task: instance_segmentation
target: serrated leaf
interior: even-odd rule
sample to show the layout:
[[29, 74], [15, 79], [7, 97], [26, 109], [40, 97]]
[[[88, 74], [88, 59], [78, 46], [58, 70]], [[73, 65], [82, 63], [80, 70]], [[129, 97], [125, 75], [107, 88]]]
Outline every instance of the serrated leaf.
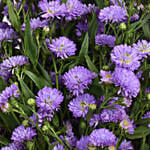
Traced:
[[24, 72], [36, 85], [39, 89], [43, 88], [45, 86], [51, 86], [51, 84], [43, 78], [40, 76], [38, 76], [33, 73], [29, 71], [25, 70]]
[[24, 40], [25, 48], [25, 54], [31, 61], [34, 66], [35, 64], [37, 60], [36, 61], [37, 52], [37, 48], [33, 40], [31, 29], [29, 18], [28, 17], [25, 25], [25, 36]]
[[25, 82], [21, 79], [19, 80], [21, 87], [21, 89], [26, 99], [32, 98], [36, 98], [35, 97], [33, 93], [28, 87]]
[[99, 73], [99, 72], [94, 64], [91, 60], [89, 56], [87, 55], [85, 55], [86, 62], [88, 66], [88, 67], [92, 72]]
[[14, 10], [13, 3], [9, 0], [7, 0], [8, 11], [10, 20], [13, 27], [18, 31], [20, 30], [20, 23], [18, 18]]

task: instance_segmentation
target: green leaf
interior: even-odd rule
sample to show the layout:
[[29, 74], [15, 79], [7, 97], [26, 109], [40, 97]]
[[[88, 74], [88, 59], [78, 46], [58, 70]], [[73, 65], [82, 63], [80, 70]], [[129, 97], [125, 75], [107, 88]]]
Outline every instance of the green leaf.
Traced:
[[31, 77], [31, 79], [36, 85], [39, 89], [40, 89], [47, 85], [47, 86], [51, 86], [51, 84], [43, 78], [40, 76], [38, 76], [33, 73], [29, 71], [25, 70], [24, 72], [30, 79]]
[[9, 145], [10, 141], [8, 139], [1, 136], [0, 139], [0, 144], [4, 145], [5, 146]]
[[145, 36], [149, 41], [150, 39], [150, 27], [148, 23], [145, 23], [142, 28]]
[[25, 48], [25, 55], [29, 58], [30, 58], [31, 61], [34, 66], [35, 64], [37, 60], [36, 61], [37, 52], [37, 48], [33, 40], [31, 29], [29, 18], [28, 17], [25, 25], [25, 36], [24, 40]]
[[0, 92], [4, 90], [6, 88], [7, 84], [1, 76], [0, 77]]
[[150, 123], [150, 119], [148, 118], [146, 119], [142, 119], [135, 122], [137, 124], [141, 124], [146, 125]]
[[101, 10], [103, 7], [103, 0], [96, 0], [97, 7], [98, 6]]
[[145, 143], [143, 143], [140, 150], [150, 150], [149, 144]]
[[19, 80], [21, 87], [21, 89], [24, 95], [27, 100], [30, 98], [35, 98], [34, 94], [33, 93], [28, 87], [25, 82], [21, 79]]
[[52, 124], [53, 122], [54, 127], [58, 128], [59, 126], [59, 118], [56, 113], [53, 117]]
[[137, 139], [142, 138], [150, 134], [150, 130], [149, 127], [141, 126], [140, 126], [136, 128], [135, 131], [133, 135], [128, 135], [126, 136], [130, 139]]
[[93, 72], [99, 73], [99, 72], [94, 64], [91, 60], [89, 56], [87, 55], [85, 55], [85, 58], [89, 69]]
[[14, 7], [12, 2], [10, 1], [12, 0], [7, 0], [8, 11], [10, 20], [13, 27], [18, 31], [20, 30], [20, 23], [18, 18], [14, 10]]

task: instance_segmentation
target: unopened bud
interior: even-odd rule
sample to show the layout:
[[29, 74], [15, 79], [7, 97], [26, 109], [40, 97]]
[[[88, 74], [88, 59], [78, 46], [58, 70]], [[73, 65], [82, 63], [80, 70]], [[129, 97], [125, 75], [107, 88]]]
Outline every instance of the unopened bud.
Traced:
[[121, 30], [126, 30], [127, 28], [126, 24], [124, 22], [120, 24], [119, 27]]
[[43, 125], [42, 130], [45, 132], [49, 130], [49, 129], [48, 125]]
[[28, 120], [24, 120], [22, 123], [23, 126], [28, 126]]
[[96, 108], [96, 104], [89, 104], [89, 107], [91, 110], [95, 110]]
[[147, 96], [148, 100], [150, 100], [150, 93], [148, 93]]
[[27, 105], [34, 106], [35, 104], [35, 99], [31, 98], [29, 98], [27, 102], [29, 104]]

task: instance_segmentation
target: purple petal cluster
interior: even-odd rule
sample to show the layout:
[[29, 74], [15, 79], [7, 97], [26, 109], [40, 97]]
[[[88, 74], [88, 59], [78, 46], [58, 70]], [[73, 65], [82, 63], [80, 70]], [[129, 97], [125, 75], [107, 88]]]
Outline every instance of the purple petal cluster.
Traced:
[[102, 78], [101, 79], [102, 82], [107, 83], [113, 83], [112, 80], [112, 75], [111, 71], [107, 71], [101, 70], [99, 74]]
[[24, 148], [23, 144], [19, 143], [17, 143], [13, 142], [15, 143], [10, 143], [9, 146], [2, 147], [1, 150], [23, 150], [24, 149], [23, 146]]
[[40, 109], [41, 110], [52, 113], [55, 111], [58, 111], [59, 108], [61, 103], [62, 102], [64, 98], [61, 92], [54, 88], [53, 89], [49, 87], [45, 87], [38, 92], [38, 96], [36, 97], [36, 101], [37, 105]]
[[82, 136], [78, 142], [77, 140], [76, 146], [77, 150], [88, 150], [88, 145], [89, 137], [87, 136]]
[[45, 18], [53, 18], [55, 17], [59, 19], [62, 17], [64, 17], [66, 12], [66, 8], [64, 3], [62, 4], [61, 5], [59, 0], [55, 0], [54, 2], [54, 0], [49, 2], [46, 0], [41, 0], [38, 5], [39, 7], [42, 11], [42, 17]]
[[115, 46], [115, 42], [116, 40], [115, 36], [108, 35], [104, 34], [97, 34], [95, 38], [95, 43], [98, 45], [104, 46], [107, 45], [111, 47], [114, 47]]
[[133, 146], [131, 142], [131, 141], [124, 140], [119, 147], [119, 150], [134, 150]]
[[94, 114], [91, 118], [90, 123], [89, 121], [89, 125], [91, 128], [94, 124], [94, 127], [96, 127], [101, 119], [100, 116], [100, 114]]
[[115, 22], [119, 23], [125, 20], [126, 20], [127, 14], [125, 10], [124, 9], [124, 8], [119, 7], [121, 6], [113, 5], [115, 6], [106, 7], [101, 10], [99, 14], [99, 18], [102, 22], [106, 22], [106, 23], [110, 22], [114, 23]]
[[68, 105], [69, 109], [73, 114], [74, 117], [85, 117], [88, 112], [89, 108], [90, 103], [91, 104], [95, 104], [95, 99], [92, 95], [88, 94], [82, 94], [84, 95], [80, 95], [75, 98], [71, 101], [70, 102]]
[[112, 78], [113, 82], [116, 86], [120, 86], [120, 90], [122, 94], [122, 96], [129, 97], [129, 98], [136, 97], [140, 90], [140, 84], [139, 80], [135, 74], [131, 71], [124, 68], [122, 68], [116, 67], [114, 73], [113, 71]]
[[19, 90], [16, 84], [12, 84], [10, 87], [6, 87], [5, 90], [2, 91], [2, 93], [0, 93], [0, 105], [1, 109], [5, 109], [5, 106], [7, 106], [8, 102], [9, 99], [18, 98], [20, 94], [19, 91]]
[[116, 138], [114, 134], [107, 129], [103, 128], [99, 129], [97, 129], [93, 130], [93, 131], [89, 136], [89, 141], [90, 145], [99, 146], [103, 148], [103, 147], [108, 146], [114, 145], [116, 142]]
[[119, 7], [119, 5], [118, 1], [120, 2], [121, 6], [123, 6], [123, 1], [121, 0], [111, 0], [109, 1], [114, 5], [118, 5]]
[[63, 145], [62, 145], [59, 143], [58, 143], [54, 146], [53, 150], [65, 150]]
[[139, 60], [140, 58], [135, 50], [130, 46], [127, 46], [126, 44], [124, 45], [115, 46], [111, 53], [111, 58], [112, 62], [113, 62], [118, 66], [125, 68], [126, 68], [133, 71], [138, 69], [140, 65], [140, 61]]
[[47, 46], [50, 50], [50, 51], [54, 52], [57, 56], [57, 57], [61, 57], [63, 59], [68, 57], [69, 56], [75, 55], [75, 51], [77, 50], [76, 48], [76, 44], [72, 41], [66, 37], [64, 36], [57, 38], [52, 40], [52, 44], [49, 43], [49, 39], [46, 39]]
[[88, 89], [88, 85], [92, 83], [92, 79], [93, 79], [97, 76], [96, 73], [94, 73], [90, 71], [82, 66], [75, 66], [75, 67], [71, 69], [67, 72], [65, 73], [63, 77], [64, 79], [64, 83], [69, 90], [69, 91], [73, 93], [73, 95], [77, 95], [78, 96], [79, 94], [83, 94], [84, 93], [84, 89]]
[[150, 42], [149, 42], [145, 40], [141, 40], [140, 42], [140, 40], [136, 43], [138, 44], [133, 44], [133, 48], [138, 54], [141, 58], [147, 57], [147, 55], [150, 55]]
[[[140, 119], [146, 119], [150, 118], [150, 111], [149, 111]], [[148, 127], [150, 127], [150, 123], [149, 122]]]
[[25, 141], [25, 140], [29, 140], [36, 135], [37, 135], [34, 129], [33, 129], [29, 127], [25, 128], [25, 127], [21, 125], [22, 126], [18, 126], [17, 129], [16, 127], [12, 134], [11, 140], [13, 140], [15, 142], [21, 143]]

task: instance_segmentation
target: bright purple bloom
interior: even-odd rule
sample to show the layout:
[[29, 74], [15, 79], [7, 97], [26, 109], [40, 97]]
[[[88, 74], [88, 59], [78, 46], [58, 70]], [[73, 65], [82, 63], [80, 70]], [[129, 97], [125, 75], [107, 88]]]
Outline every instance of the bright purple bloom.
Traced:
[[65, 17], [67, 21], [69, 21], [73, 19], [77, 19], [75, 18], [80, 17], [88, 12], [88, 10], [87, 6], [83, 4], [78, 0], [67, 0], [66, 5], [66, 12]]
[[104, 34], [97, 34], [95, 38], [95, 43], [98, 45], [104, 46], [107, 45], [111, 47], [114, 47], [115, 46], [115, 42], [116, 40], [115, 36], [108, 35]]
[[101, 77], [101, 81], [100, 84], [101, 82], [108, 83], [113, 83], [112, 80], [112, 75], [111, 71], [107, 71], [101, 70], [99, 74], [102, 78]]
[[73, 95], [77, 95], [78, 96], [79, 94], [83, 94], [84, 93], [84, 89], [88, 89], [88, 85], [92, 83], [92, 79], [93, 79], [97, 76], [96, 73], [90, 71], [82, 66], [75, 66], [75, 67], [71, 69], [67, 72], [65, 73], [63, 79], [64, 77], [64, 83], [69, 90], [69, 91], [73, 93]]
[[76, 146], [77, 150], [88, 150], [88, 143], [89, 137], [87, 136], [82, 136], [78, 142], [77, 140]]
[[144, 58], [148, 56], [146, 55], [150, 55], [150, 42], [149, 42], [145, 40], [140, 40], [142, 41], [139, 40], [137, 44], [133, 44], [133, 48], [138, 54], [141, 58], [145, 57]]
[[64, 3], [62, 4], [61, 5], [59, 0], [55, 0], [54, 2], [54, 0], [49, 2], [46, 0], [41, 0], [38, 5], [40, 9], [41, 9], [43, 14], [42, 15], [43, 18], [52, 18], [56, 17], [56, 18], [60, 19], [60, 18], [65, 16], [66, 8]]
[[38, 107], [42, 110], [53, 113], [56, 109], [56, 111], [59, 109], [60, 105], [64, 98], [61, 92], [54, 88], [53, 89], [49, 87], [44, 87], [43, 89], [39, 90], [38, 95], [36, 98], [36, 102]]
[[103, 128], [99, 128], [101, 129], [97, 129], [93, 130], [93, 131], [89, 136], [89, 141], [90, 145], [99, 146], [103, 148], [103, 147], [108, 146], [114, 145], [116, 142], [116, 138], [114, 134], [107, 129]]
[[[146, 113], [141, 119], [146, 119], [150, 118], [150, 111]], [[148, 127], [150, 127], [150, 123], [149, 122]]]
[[119, 7], [121, 6], [113, 5], [115, 6], [106, 7], [100, 11], [99, 15], [99, 19], [103, 22], [107, 22], [106, 23], [110, 22], [114, 23], [115, 22], [119, 23], [125, 20], [126, 20], [127, 14], [125, 10], [124, 9], [124, 8]]
[[132, 99], [130, 98], [126, 98], [126, 96], [123, 100], [123, 104], [127, 105], [126, 106], [126, 107], [130, 107], [132, 104]]
[[124, 140], [119, 147], [119, 150], [134, 150], [133, 146], [131, 142], [131, 141]]
[[89, 125], [91, 128], [94, 124], [94, 127], [96, 127], [101, 119], [100, 116], [100, 114], [94, 114], [91, 119], [89, 123]]
[[18, 126], [17, 129], [16, 127], [12, 134], [11, 140], [13, 140], [13, 141], [21, 143], [25, 141], [25, 140], [29, 140], [36, 135], [37, 135], [34, 129], [33, 129], [29, 127], [25, 128], [25, 127], [21, 125], [22, 126]]
[[135, 14], [134, 15], [130, 17], [130, 22], [132, 22], [136, 21], [140, 19], [140, 17], [137, 13]]
[[131, 98], [133, 97], [131, 96], [136, 97], [140, 90], [140, 83], [138, 79], [135, 74], [131, 71], [123, 68], [120, 68], [116, 67], [114, 73], [113, 71], [112, 78], [113, 82], [116, 86], [120, 86], [120, 91], [118, 92], [121, 92], [123, 96]]
[[126, 68], [133, 71], [138, 69], [140, 65], [140, 61], [139, 60], [140, 58], [137, 53], [132, 47], [128, 46], [126, 44], [124, 45], [115, 46], [111, 53], [111, 58], [112, 62], [113, 62], [118, 66], [125, 68]]
[[24, 149], [23, 146], [24, 148], [23, 144], [19, 143], [17, 143], [13, 142], [15, 143], [10, 143], [9, 146], [2, 147], [1, 150], [23, 150]]
[[2, 93], [0, 93], [0, 105], [1, 109], [5, 110], [6, 106], [7, 108], [8, 101], [9, 99], [18, 98], [20, 94], [19, 91], [19, 90], [16, 84], [12, 84], [10, 87], [6, 87], [5, 90], [2, 91]]
[[58, 143], [54, 146], [53, 150], [65, 150], [63, 145], [62, 145], [59, 143]]
[[69, 109], [73, 114], [74, 117], [85, 117], [88, 112], [89, 108], [89, 107], [91, 104], [95, 104], [95, 99], [92, 95], [88, 94], [82, 94], [84, 95], [80, 95], [75, 98], [71, 101], [70, 102], [68, 105]]
[[63, 59], [68, 57], [69, 56], [75, 55], [75, 51], [77, 50], [76, 48], [76, 44], [72, 41], [66, 37], [64, 36], [60, 37], [55, 39], [57, 40], [53, 39], [52, 42], [52, 44], [49, 43], [49, 39], [46, 39], [47, 46], [50, 50], [50, 51], [54, 52], [57, 56], [57, 57], [61, 57]]

